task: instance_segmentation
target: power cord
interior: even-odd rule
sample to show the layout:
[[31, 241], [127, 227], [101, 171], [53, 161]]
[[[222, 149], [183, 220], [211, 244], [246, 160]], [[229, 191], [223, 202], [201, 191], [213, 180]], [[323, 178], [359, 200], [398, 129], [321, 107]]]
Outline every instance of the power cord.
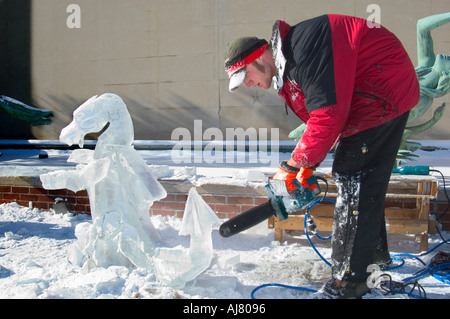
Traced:
[[[430, 264], [424, 269], [416, 273], [414, 276], [403, 279], [402, 282], [393, 281], [391, 275], [385, 273], [379, 276], [390, 278], [386, 281], [382, 281], [380, 288], [387, 294], [405, 294], [409, 297], [421, 299], [426, 299], [426, 291], [419, 283], [417, 279], [429, 273], [435, 278], [443, 283], [450, 284], [450, 262], [446, 262], [441, 264], [435, 265]], [[317, 227], [310, 212], [313, 206], [325, 200], [336, 203], [335, 200], [326, 197], [328, 189], [328, 183], [325, 178], [317, 177], [325, 182], [326, 188], [323, 197], [314, 201], [307, 209], [304, 218], [304, 229], [308, 242], [316, 253], [328, 266], [332, 266], [320, 253], [312, 242], [308, 233], [308, 229], [318, 238], [322, 240], [329, 240], [331, 236], [325, 238], [320, 236], [317, 231]], [[318, 291], [303, 287], [293, 286], [274, 283], [257, 286], [251, 293], [251, 298], [255, 299], [254, 294], [259, 290], [266, 287], [278, 287], [316, 293]], [[416, 259], [425, 266], [427, 265], [417, 256], [410, 254], [397, 254], [392, 256], [393, 259], [400, 260], [401, 264], [399, 265], [387, 268], [386, 270], [391, 270], [403, 266], [405, 262], [401, 257], [411, 257]], [[436, 227], [443, 241], [428, 251], [419, 255], [420, 257], [430, 253], [443, 244], [449, 244], [448, 240], [444, 239], [437, 225]], [[444, 182], [444, 189], [449, 205], [444, 213], [440, 217], [444, 216], [448, 212], [450, 205], [450, 200], [446, 191], [445, 178], [441, 172], [433, 169], [432, 171], [437, 172], [441, 174]], [[413, 293], [416, 289], [419, 295]], [[410, 286], [413, 287], [407, 291]], [[407, 282], [413, 280], [413, 282]]]

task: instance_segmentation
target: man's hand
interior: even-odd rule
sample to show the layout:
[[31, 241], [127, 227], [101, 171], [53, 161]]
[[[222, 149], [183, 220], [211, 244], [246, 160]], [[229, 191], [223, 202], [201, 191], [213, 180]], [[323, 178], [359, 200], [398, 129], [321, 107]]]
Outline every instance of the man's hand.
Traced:
[[310, 168], [302, 167], [300, 169], [292, 166], [287, 163], [289, 162], [282, 162], [277, 172], [272, 178], [276, 180], [281, 180], [285, 181], [288, 191], [296, 190], [296, 186], [293, 183], [294, 179], [297, 179], [300, 184], [304, 187], [310, 188], [314, 190], [317, 188], [317, 184], [308, 182], [309, 178], [313, 177], [314, 169]]
[[299, 169], [295, 167], [293, 167], [287, 164], [287, 162], [282, 162], [277, 172], [273, 177], [273, 179], [278, 180], [282, 180], [286, 182], [286, 184], [288, 191], [291, 191], [297, 188], [296, 187], [292, 182], [296, 178], [298, 173], [299, 173]]

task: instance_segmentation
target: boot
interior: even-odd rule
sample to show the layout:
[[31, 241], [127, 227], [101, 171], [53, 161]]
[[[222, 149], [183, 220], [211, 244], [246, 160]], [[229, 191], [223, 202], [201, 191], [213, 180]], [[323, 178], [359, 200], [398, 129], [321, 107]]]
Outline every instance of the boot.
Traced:
[[314, 299], [360, 299], [366, 294], [370, 292], [370, 290], [365, 282], [356, 282], [342, 281], [339, 283], [336, 279], [332, 278], [314, 295]]
[[385, 250], [377, 250], [375, 253], [374, 260], [374, 264], [378, 265], [382, 271], [388, 268], [392, 265], [392, 261], [393, 262], [391, 257], [389, 251]]

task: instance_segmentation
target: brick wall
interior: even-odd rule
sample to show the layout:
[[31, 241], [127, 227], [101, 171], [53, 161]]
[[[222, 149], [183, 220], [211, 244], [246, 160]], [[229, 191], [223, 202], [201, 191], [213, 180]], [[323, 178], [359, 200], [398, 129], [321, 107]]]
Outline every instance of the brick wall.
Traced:
[[82, 191], [75, 193], [69, 190], [64, 189], [60, 190], [48, 190], [31, 186], [0, 186], [0, 204], [15, 202], [20, 205], [28, 207], [31, 201], [32, 207], [44, 210], [48, 210], [53, 208], [55, 203], [58, 198], [63, 198], [69, 211], [81, 213], [90, 213], [90, 205], [89, 198], [86, 191]]
[[[41, 188], [9, 186], [0, 186], [0, 204], [15, 202], [23, 206], [30, 206], [31, 201], [32, 207], [44, 210], [52, 209], [57, 199], [63, 198], [69, 211], [81, 213], [90, 213], [90, 207], [89, 198], [86, 191], [82, 191], [75, 193], [69, 190], [48, 190]], [[231, 218], [255, 206], [257, 206], [267, 201], [267, 197], [248, 197], [233, 195], [209, 195], [201, 195], [206, 203], [216, 212], [218, 217], [222, 219]], [[187, 194], [169, 194], [163, 200], [155, 202], [150, 209], [150, 215], [176, 216], [182, 219], [187, 199]]]
[[[23, 206], [29, 206], [31, 201], [33, 207], [45, 210], [53, 208], [56, 200], [60, 198], [64, 199], [69, 211], [81, 213], [90, 213], [89, 199], [86, 191], [74, 192], [67, 190], [49, 190], [43, 189], [38, 178], [34, 177], [0, 177], [0, 204], [15, 202]], [[267, 201], [265, 190], [246, 187], [222, 185], [204, 185], [196, 188], [199, 193], [205, 201], [217, 214], [219, 218], [224, 219], [231, 218]], [[169, 194], [166, 198], [153, 204], [150, 210], [150, 215], [161, 215], [182, 217], [189, 189], [194, 186], [175, 182], [163, 181], [162, 184]], [[447, 210], [449, 205], [442, 191], [436, 200], [431, 201], [431, 212], [442, 225], [444, 230], [450, 230], [450, 214]], [[388, 203], [388, 207], [413, 208], [415, 203], [398, 201]]]
[[440, 225], [442, 225], [442, 229], [448, 231], [450, 231], [450, 208], [448, 202], [442, 201], [432, 201], [431, 204], [431, 211]]
[[[48, 210], [53, 208], [56, 201], [60, 198], [64, 200], [69, 211], [80, 213], [90, 213], [90, 204], [88, 195], [86, 191], [82, 191], [75, 193], [69, 190], [64, 189], [60, 190], [49, 190], [27, 186], [0, 186], [0, 204], [15, 202], [20, 205], [28, 207], [31, 201], [32, 207], [44, 210]], [[267, 201], [267, 197], [252, 196], [248, 197], [235, 195], [215, 195], [207, 194], [202, 196], [203, 200], [216, 212], [218, 217], [222, 219], [231, 218], [255, 206], [257, 206]], [[154, 203], [150, 209], [150, 215], [176, 216], [182, 219], [187, 199], [187, 194], [168, 194], [167, 197]]]
[[[205, 194], [201, 196], [205, 202], [210, 206], [212, 210], [216, 212], [218, 217], [222, 219], [227, 219], [233, 217], [263, 203], [267, 202], [267, 197], [253, 196], [225, 195], [217, 195]], [[158, 202], [154, 203], [150, 210], [151, 215], [165, 215], [181, 217], [183, 216], [187, 195], [183, 194], [169, 194], [166, 198]]]

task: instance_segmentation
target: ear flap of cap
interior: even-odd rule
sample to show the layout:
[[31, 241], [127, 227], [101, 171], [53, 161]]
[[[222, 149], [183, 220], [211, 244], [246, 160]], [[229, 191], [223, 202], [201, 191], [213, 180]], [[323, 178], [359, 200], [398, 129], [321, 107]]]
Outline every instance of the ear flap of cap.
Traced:
[[246, 68], [244, 68], [234, 73], [230, 76], [229, 87], [229, 91], [234, 93], [243, 82], [245, 78], [246, 74]]

